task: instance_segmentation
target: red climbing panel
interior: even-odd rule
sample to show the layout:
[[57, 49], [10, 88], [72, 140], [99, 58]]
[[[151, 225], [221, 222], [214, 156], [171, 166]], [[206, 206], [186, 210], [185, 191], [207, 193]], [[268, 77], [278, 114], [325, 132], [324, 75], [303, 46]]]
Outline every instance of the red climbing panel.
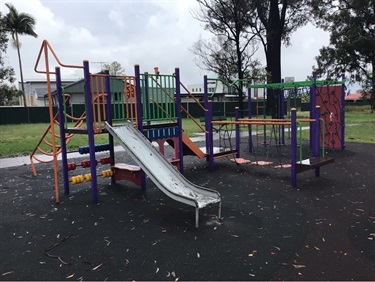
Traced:
[[342, 137], [342, 121], [341, 114], [344, 108], [341, 101], [342, 89], [342, 85], [336, 85], [330, 86], [325, 86], [317, 87], [316, 105], [319, 105], [321, 108], [321, 117], [325, 122], [325, 126], [322, 130], [324, 133], [324, 139], [325, 147], [334, 149], [337, 148], [341, 148], [343, 140]]

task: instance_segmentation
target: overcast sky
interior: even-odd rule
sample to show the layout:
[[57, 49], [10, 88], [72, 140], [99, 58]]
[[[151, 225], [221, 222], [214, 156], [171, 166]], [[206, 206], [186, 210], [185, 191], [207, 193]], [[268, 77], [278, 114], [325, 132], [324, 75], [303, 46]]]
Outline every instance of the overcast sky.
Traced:
[[[35, 63], [43, 40], [47, 40], [63, 64], [82, 65], [83, 60], [90, 60], [90, 72], [96, 72], [100, 70], [100, 62], [110, 63], [117, 60], [126, 71], [127, 75], [134, 75], [134, 65], [139, 64], [142, 72], [153, 72], [154, 67], [158, 66], [161, 73], [169, 74], [173, 73], [175, 67], [180, 67], [181, 81], [185, 84], [191, 84], [202, 83], [203, 77], [207, 72], [199, 68], [194, 61], [194, 56], [189, 49], [201, 36], [205, 37], [209, 36], [203, 29], [202, 24], [193, 18], [190, 12], [196, 5], [195, 0], [92, 0], [0, 0], [0, 8], [3, 14], [9, 13], [5, 3], [12, 3], [19, 12], [26, 12], [35, 17], [37, 38], [21, 35], [20, 40], [22, 44], [21, 52], [24, 75], [24, 80], [37, 79], [44, 79], [44, 76], [34, 72]], [[297, 80], [304, 80], [312, 72], [312, 66], [316, 64], [314, 58], [318, 54], [318, 50], [329, 42], [329, 34], [308, 24], [294, 33], [291, 39], [292, 45], [282, 49], [282, 77], [293, 77]], [[14, 67], [19, 79], [19, 70], [16, 50], [9, 45], [5, 62]], [[77, 79], [83, 77], [82, 71], [77, 69], [68, 70], [62, 69], [63, 79]], [[261, 47], [257, 55], [265, 66], [264, 51]], [[52, 62], [51, 67], [55, 67], [58, 63]], [[42, 60], [39, 69], [44, 69]]]

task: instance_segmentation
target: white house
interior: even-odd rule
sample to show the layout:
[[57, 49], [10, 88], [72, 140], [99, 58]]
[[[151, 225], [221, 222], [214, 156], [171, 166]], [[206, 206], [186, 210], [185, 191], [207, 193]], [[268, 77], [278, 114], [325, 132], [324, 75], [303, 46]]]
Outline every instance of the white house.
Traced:
[[[48, 104], [48, 98], [46, 98], [46, 94], [48, 93], [47, 84], [48, 83], [44, 80], [25, 80], [24, 83], [25, 93], [27, 106], [47, 106]], [[52, 92], [56, 90], [56, 83], [55, 81], [51, 81], [51, 90]], [[71, 84], [75, 81], [63, 81], [62, 84], [65, 85]], [[19, 82], [18, 89], [20, 90], [22, 89], [21, 84], [21, 82]], [[23, 105], [23, 100], [20, 96], [20, 105]]]

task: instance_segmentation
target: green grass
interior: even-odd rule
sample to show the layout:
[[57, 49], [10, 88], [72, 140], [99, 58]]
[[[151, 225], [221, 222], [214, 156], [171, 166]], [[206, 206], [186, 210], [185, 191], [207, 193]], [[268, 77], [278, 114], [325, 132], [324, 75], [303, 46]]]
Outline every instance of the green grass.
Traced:
[[[1, 135], [0, 144], [0, 158], [9, 157], [13, 157], [25, 155], [29, 155], [35, 147], [43, 134], [49, 125], [44, 122], [39, 124], [0, 125], [0, 131]], [[375, 143], [375, 113], [371, 113], [369, 106], [347, 106], [345, 115], [346, 119], [345, 136], [346, 142]], [[79, 146], [87, 146], [88, 142], [88, 135], [74, 135], [71, 139], [67, 146], [69, 151], [73, 151], [78, 150]], [[190, 137], [195, 135], [195, 133], [202, 133], [201, 129], [190, 119], [183, 119], [183, 124], [184, 132]], [[108, 135], [104, 134], [95, 135], [95, 140], [96, 144], [108, 143]], [[304, 118], [309, 116], [309, 112], [299, 112], [297, 117]], [[309, 131], [303, 131], [303, 139], [309, 139]], [[57, 125], [55, 129], [56, 134], [60, 134]], [[43, 150], [50, 146], [42, 145]], [[47, 142], [51, 142], [51, 138], [48, 138]]]

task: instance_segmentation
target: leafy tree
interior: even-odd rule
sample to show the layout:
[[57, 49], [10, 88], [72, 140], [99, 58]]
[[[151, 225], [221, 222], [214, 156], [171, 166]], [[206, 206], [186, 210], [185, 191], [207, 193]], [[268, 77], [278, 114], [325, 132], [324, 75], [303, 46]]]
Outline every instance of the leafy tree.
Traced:
[[22, 12], [20, 14], [17, 10], [12, 4], [8, 3], [5, 5], [8, 7], [9, 11], [5, 19], [5, 27], [7, 31], [11, 34], [12, 38], [12, 42], [13, 46], [17, 49], [19, 63], [20, 73], [22, 92], [24, 102], [24, 106], [27, 107], [27, 103], [25, 93], [23, 75], [21, 56], [20, 50], [21, 44], [19, 39], [19, 35], [27, 35], [37, 37], [37, 35], [34, 30], [34, 27], [36, 22], [34, 18], [30, 15]]
[[121, 74], [125, 72], [125, 69], [122, 68], [121, 64], [116, 61], [114, 61], [110, 64], [104, 64], [104, 69], [108, 69], [111, 76], [112, 75], [117, 75]]
[[[309, 13], [306, 8], [307, 0], [271, 0], [267, 1], [261, 0], [250, 0], [252, 9], [256, 11], [256, 15], [250, 19], [250, 25], [253, 33], [256, 34], [262, 44], [266, 57], [266, 70], [268, 75], [267, 80], [268, 83], [276, 83], [281, 82], [282, 75], [281, 72], [281, 46], [283, 42], [286, 46], [290, 45], [290, 37], [293, 32], [308, 22]], [[277, 99], [280, 94], [279, 91], [274, 91], [270, 88], [267, 93], [267, 114], [277, 117], [278, 107]]]
[[8, 39], [7, 34], [4, 27], [5, 25], [5, 20], [0, 11], [0, 105], [4, 106], [4, 105], [8, 104], [12, 100], [14, 96], [18, 96], [19, 93], [14, 85], [10, 85], [15, 82], [15, 76], [14, 78], [15, 73], [13, 67], [5, 67], [4, 56], [5, 56], [8, 44]]
[[[266, 70], [268, 75], [267, 82], [272, 83], [281, 82], [281, 43], [290, 44], [290, 35], [300, 27], [307, 23], [308, 19], [308, 12], [306, 8], [307, 0], [271, 0], [267, 1], [261, 0], [197, 0], [200, 5], [201, 11], [197, 18], [206, 24], [204, 27], [216, 36], [225, 36], [226, 39], [234, 42], [234, 47], [236, 47], [238, 63], [238, 70], [241, 65], [243, 53], [238, 52], [250, 46], [252, 41], [259, 41], [263, 47], [266, 57], [266, 61], [267, 65]], [[268, 91], [267, 102], [267, 112], [275, 118], [277, 115], [277, 98], [278, 92], [272, 91]], [[238, 71], [238, 78], [242, 73]], [[228, 50], [222, 49], [223, 53]]]
[[197, 64], [198, 66], [215, 73], [221, 78], [230, 82], [238, 79], [240, 83], [238, 84], [237, 88], [239, 95], [239, 108], [243, 111], [243, 90], [242, 79], [257, 75], [261, 75], [262, 71], [258, 60], [252, 60], [252, 57], [257, 50], [255, 36], [249, 32], [248, 18], [252, 11], [248, 0], [197, 0], [199, 6], [197, 10], [193, 11], [193, 16], [204, 24], [204, 28], [215, 36], [213, 40], [209, 41], [201, 39], [193, 45], [192, 51], [198, 59]]
[[371, 105], [373, 112], [375, 109], [375, 92], [374, 88], [375, 80], [375, 11], [375, 0], [348, 0], [342, 1], [312, 0], [311, 6], [314, 13], [317, 25], [330, 32], [330, 45], [320, 49], [320, 54], [316, 58], [318, 66], [318, 73], [323, 76], [336, 78], [340, 76], [343, 70], [349, 72], [350, 82], [361, 82], [365, 98], [371, 96]]

